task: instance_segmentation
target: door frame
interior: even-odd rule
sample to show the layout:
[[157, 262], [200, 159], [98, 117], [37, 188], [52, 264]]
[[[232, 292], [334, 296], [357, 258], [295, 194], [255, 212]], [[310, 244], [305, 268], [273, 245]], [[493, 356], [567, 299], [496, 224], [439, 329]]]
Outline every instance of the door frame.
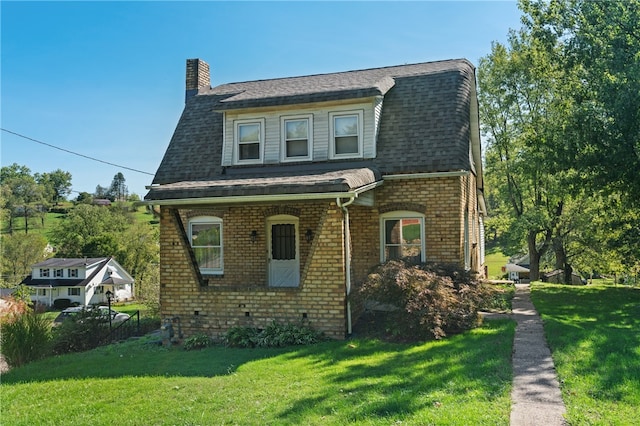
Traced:
[[[300, 251], [299, 218], [291, 215], [281, 214], [268, 217], [266, 220], [267, 250], [267, 261], [268, 265], [267, 272], [267, 281], [269, 287], [300, 287]], [[295, 241], [295, 259], [288, 261], [274, 261], [272, 257], [272, 226], [279, 224], [290, 224], [294, 225]], [[277, 273], [286, 269], [290, 270], [291, 281], [285, 284], [277, 282]], [[276, 268], [276, 262], [280, 263], [279, 266], [283, 268]], [[288, 265], [284, 263], [279, 262], [289, 262]]]

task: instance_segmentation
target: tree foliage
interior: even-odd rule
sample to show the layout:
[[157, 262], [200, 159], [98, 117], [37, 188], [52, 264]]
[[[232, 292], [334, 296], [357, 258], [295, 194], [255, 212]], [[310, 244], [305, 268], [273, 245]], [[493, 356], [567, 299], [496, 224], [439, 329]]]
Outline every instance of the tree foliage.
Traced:
[[638, 260], [640, 238], [636, 238], [633, 229], [637, 229], [640, 188], [637, 172], [640, 161], [640, 37], [637, 28], [640, 17], [640, 1], [616, 2], [599, 2], [580, 0], [520, 0], [524, 27], [510, 33], [508, 45], [494, 44], [491, 53], [479, 62], [479, 94], [482, 129], [487, 142], [486, 159], [487, 198], [493, 217], [486, 222], [491, 235], [513, 252], [524, 249], [529, 252], [533, 279], [537, 278], [538, 263], [549, 254], [553, 254], [555, 266], [565, 270], [568, 279], [573, 263], [584, 271], [613, 271], [625, 262], [637, 263], [624, 255]]
[[2, 255], [2, 274], [11, 278], [8, 282], [16, 284], [21, 281], [24, 277], [30, 273], [30, 266], [43, 260], [47, 257], [45, 250], [47, 243], [46, 239], [42, 236], [37, 234], [30, 234], [26, 235], [1, 235]]
[[34, 177], [38, 184], [43, 187], [43, 191], [48, 202], [52, 203], [53, 205], [57, 205], [67, 197], [71, 192], [71, 184], [72, 178], [71, 173], [59, 169], [57, 169], [49, 173], [41, 173], [43, 174], [36, 173]]

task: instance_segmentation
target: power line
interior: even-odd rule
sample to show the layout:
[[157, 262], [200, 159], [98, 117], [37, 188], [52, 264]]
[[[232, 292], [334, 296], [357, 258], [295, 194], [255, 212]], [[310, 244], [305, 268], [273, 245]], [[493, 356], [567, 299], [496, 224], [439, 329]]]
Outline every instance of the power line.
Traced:
[[113, 166], [135, 172], [152, 176], [155, 174], [124, 166], [120, 165], [103, 160], [92, 157], [82, 154], [63, 148], [29, 137], [9, 130], [4, 128], [0, 128], [0, 130], [5, 132], [36, 143], [68, 153], [81, 157], [94, 161]]

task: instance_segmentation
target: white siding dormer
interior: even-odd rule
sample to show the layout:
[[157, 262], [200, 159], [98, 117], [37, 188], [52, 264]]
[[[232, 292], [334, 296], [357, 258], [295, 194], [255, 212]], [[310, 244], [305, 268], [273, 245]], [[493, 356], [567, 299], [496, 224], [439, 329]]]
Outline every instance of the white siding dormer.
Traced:
[[[294, 108], [263, 108], [245, 112], [240, 110], [228, 111], [224, 112], [222, 166], [250, 164], [270, 164], [312, 161], [326, 161], [331, 159], [354, 158], [376, 158], [376, 145], [383, 97], [379, 96], [365, 101], [354, 103], [335, 102], [331, 103], [309, 104]], [[358, 127], [358, 150], [354, 153], [336, 153], [334, 145], [334, 117], [349, 117], [357, 117]], [[262, 136], [260, 158], [244, 159], [239, 155], [238, 132], [238, 124], [250, 124], [261, 123]], [[306, 126], [308, 134], [308, 144], [307, 155], [304, 155], [304, 134], [298, 133], [295, 137], [296, 141], [291, 140], [287, 143], [287, 122], [301, 125], [300, 130]], [[287, 148], [300, 150], [291, 155], [287, 153]]]
[[379, 133], [383, 102], [383, 96], [379, 96], [374, 99], [374, 112], [373, 129], [374, 133], [372, 139], [372, 144], [365, 144], [364, 149], [364, 158], [375, 158], [377, 151], [377, 141]]

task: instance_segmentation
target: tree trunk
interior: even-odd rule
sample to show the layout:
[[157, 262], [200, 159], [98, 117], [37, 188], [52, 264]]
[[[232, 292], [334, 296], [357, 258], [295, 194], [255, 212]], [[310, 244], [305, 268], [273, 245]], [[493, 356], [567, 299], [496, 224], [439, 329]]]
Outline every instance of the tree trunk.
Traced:
[[530, 281], [535, 281], [539, 280], [540, 255], [537, 250], [536, 245], [536, 234], [533, 232], [529, 232], [527, 240], [528, 242], [529, 255], [530, 261], [529, 265], [530, 273]]
[[26, 204], [24, 207], [24, 211], [25, 227], [25, 234], [28, 234], [28, 212]]
[[566, 262], [563, 269], [564, 271], [564, 280], [565, 284], [573, 284], [572, 281], [572, 275], [573, 269], [571, 265], [567, 263]]
[[537, 245], [537, 238], [538, 232], [534, 231], [529, 231], [527, 235], [527, 241], [529, 253], [530, 263], [529, 267], [530, 271], [530, 281], [536, 281], [540, 280], [540, 260], [549, 248], [551, 240], [551, 231], [545, 231], [545, 240], [538, 250]]

